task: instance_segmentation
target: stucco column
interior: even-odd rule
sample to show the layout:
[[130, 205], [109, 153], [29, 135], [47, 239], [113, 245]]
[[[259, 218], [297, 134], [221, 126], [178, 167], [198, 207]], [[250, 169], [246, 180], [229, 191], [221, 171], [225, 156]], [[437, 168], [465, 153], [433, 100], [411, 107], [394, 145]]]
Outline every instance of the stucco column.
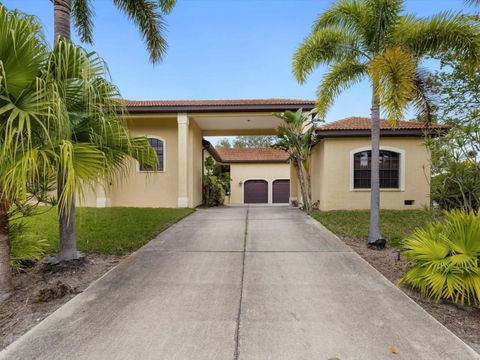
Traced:
[[177, 207], [188, 207], [189, 202], [188, 193], [188, 146], [189, 140], [188, 135], [189, 121], [187, 113], [177, 113], [178, 135], [178, 196]]

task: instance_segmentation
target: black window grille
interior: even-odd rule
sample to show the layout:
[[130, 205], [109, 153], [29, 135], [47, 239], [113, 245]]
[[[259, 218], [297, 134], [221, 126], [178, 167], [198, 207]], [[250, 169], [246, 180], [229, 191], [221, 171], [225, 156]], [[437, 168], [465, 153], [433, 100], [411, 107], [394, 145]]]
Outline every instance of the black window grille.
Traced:
[[[380, 188], [395, 189], [399, 188], [400, 162], [400, 154], [391, 151], [381, 150], [380, 153]], [[367, 151], [362, 151], [354, 154], [353, 184], [355, 189], [369, 189], [371, 186], [371, 150]]]

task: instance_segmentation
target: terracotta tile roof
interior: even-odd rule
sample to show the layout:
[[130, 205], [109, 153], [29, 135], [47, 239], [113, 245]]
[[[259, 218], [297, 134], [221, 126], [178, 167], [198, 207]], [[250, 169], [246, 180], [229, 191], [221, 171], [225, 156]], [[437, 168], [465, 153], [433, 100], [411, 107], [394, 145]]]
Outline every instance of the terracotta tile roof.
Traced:
[[269, 99], [241, 99], [219, 100], [124, 100], [127, 107], [147, 107], [151, 106], [158, 107], [187, 106], [226, 106], [249, 105], [315, 105], [315, 101], [310, 100], [288, 99], [271, 98]]
[[240, 99], [238, 100], [124, 100], [126, 106], [130, 113], [164, 113], [187, 112], [228, 112], [251, 111], [269, 112], [290, 110], [295, 112], [299, 107], [309, 111], [315, 107], [315, 102], [310, 100], [284, 99]]
[[270, 148], [216, 148], [217, 152], [224, 163], [241, 162], [287, 162], [289, 157], [287, 153], [281, 150], [274, 149]]
[[[318, 127], [317, 132], [329, 131], [348, 130], [371, 130], [371, 119], [366, 117], [349, 117], [344, 119], [338, 120]], [[388, 120], [382, 119], [380, 124], [381, 130], [413, 130], [436, 129], [448, 129], [451, 127], [449, 125], [437, 124], [427, 124], [419, 122], [407, 121], [398, 121], [397, 126], [393, 129]]]

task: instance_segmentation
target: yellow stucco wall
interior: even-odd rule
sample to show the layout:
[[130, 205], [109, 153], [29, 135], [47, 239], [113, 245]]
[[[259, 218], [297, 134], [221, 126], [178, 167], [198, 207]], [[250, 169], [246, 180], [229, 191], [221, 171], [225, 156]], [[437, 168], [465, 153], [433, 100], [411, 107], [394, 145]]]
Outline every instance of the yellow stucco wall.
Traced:
[[107, 189], [107, 196], [109, 197], [111, 206], [154, 207], [177, 207], [178, 181], [178, 167], [177, 148], [178, 144], [177, 129], [177, 122], [176, 118], [137, 118], [129, 120], [128, 126], [131, 134], [139, 136], [143, 135], [148, 136], [157, 137], [164, 140], [165, 162], [165, 168], [164, 172], [138, 172], [138, 163], [132, 161], [130, 164], [126, 180], [116, 181], [111, 188]]
[[269, 191], [269, 203], [272, 203], [272, 181], [279, 179], [290, 179], [290, 165], [287, 163], [274, 163], [270, 164], [260, 163], [246, 163], [242, 164], [235, 163], [229, 164], [231, 173], [231, 187], [230, 204], [243, 204], [243, 185], [239, 185], [246, 180], [260, 179], [268, 181]]
[[[370, 205], [370, 190], [351, 190], [351, 151], [361, 148], [370, 146], [370, 138], [335, 138], [325, 139], [314, 148], [312, 175], [312, 189], [313, 201], [320, 200], [320, 210], [351, 209], [368, 209]], [[430, 178], [429, 155], [422, 138], [382, 138], [380, 146], [390, 150], [400, 149], [403, 153], [404, 159], [404, 178], [404, 190], [398, 190], [385, 189], [381, 191], [381, 208], [388, 209], [408, 209], [419, 208], [430, 205], [429, 195], [430, 191], [429, 182]], [[414, 205], [404, 205], [404, 200], [414, 200]]]
[[202, 203], [202, 175], [203, 159], [202, 132], [194, 121], [190, 119], [189, 130], [189, 169], [192, 171], [189, 171], [189, 195], [190, 207], [196, 207]]

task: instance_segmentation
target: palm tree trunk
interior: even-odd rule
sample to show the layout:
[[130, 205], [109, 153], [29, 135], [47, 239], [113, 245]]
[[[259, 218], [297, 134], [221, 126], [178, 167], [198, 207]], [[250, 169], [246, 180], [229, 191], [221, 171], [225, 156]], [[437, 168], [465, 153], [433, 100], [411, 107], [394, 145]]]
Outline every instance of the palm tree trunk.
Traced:
[[[60, 245], [59, 260], [63, 261], [67, 261], [77, 259], [80, 257], [76, 247], [75, 220], [75, 194], [73, 194], [71, 204], [69, 209], [63, 208], [59, 206], [59, 225]], [[59, 176], [57, 195], [59, 199], [61, 198], [64, 186], [63, 185], [63, 179]]]
[[[60, 245], [59, 260], [66, 261], [80, 258], [76, 246], [75, 221], [75, 194], [73, 194], [70, 209], [60, 208], [59, 206], [59, 227]], [[54, 0], [54, 28], [55, 42], [60, 36], [69, 40], [71, 39], [71, 0]], [[57, 194], [59, 200], [63, 191], [63, 180], [60, 175], [57, 186]]]
[[378, 96], [373, 95], [372, 101], [371, 116], [372, 127], [371, 128], [371, 144], [372, 148], [371, 153], [371, 194], [370, 217], [370, 223], [368, 243], [368, 247], [381, 248], [385, 247], [385, 242], [380, 233], [379, 221], [380, 216], [379, 212], [380, 208], [380, 169], [379, 165], [380, 151], [380, 108]]
[[308, 197], [307, 185], [305, 179], [305, 173], [302, 162], [300, 159], [295, 159], [295, 163], [296, 165], [298, 178], [300, 185], [303, 200], [304, 210], [308, 212], [311, 211], [311, 205], [310, 200]]
[[12, 295], [13, 291], [12, 273], [10, 263], [10, 244], [9, 240], [8, 215], [8, 211], [9, 207], [7, 202], [3, 200], [0, 205], [0, 302], [1, 302], [7, 299]]
[[71, 0], [54, 0], [54, 30], [55, 42], [60, 35], [66, 39], [71, 39]]

